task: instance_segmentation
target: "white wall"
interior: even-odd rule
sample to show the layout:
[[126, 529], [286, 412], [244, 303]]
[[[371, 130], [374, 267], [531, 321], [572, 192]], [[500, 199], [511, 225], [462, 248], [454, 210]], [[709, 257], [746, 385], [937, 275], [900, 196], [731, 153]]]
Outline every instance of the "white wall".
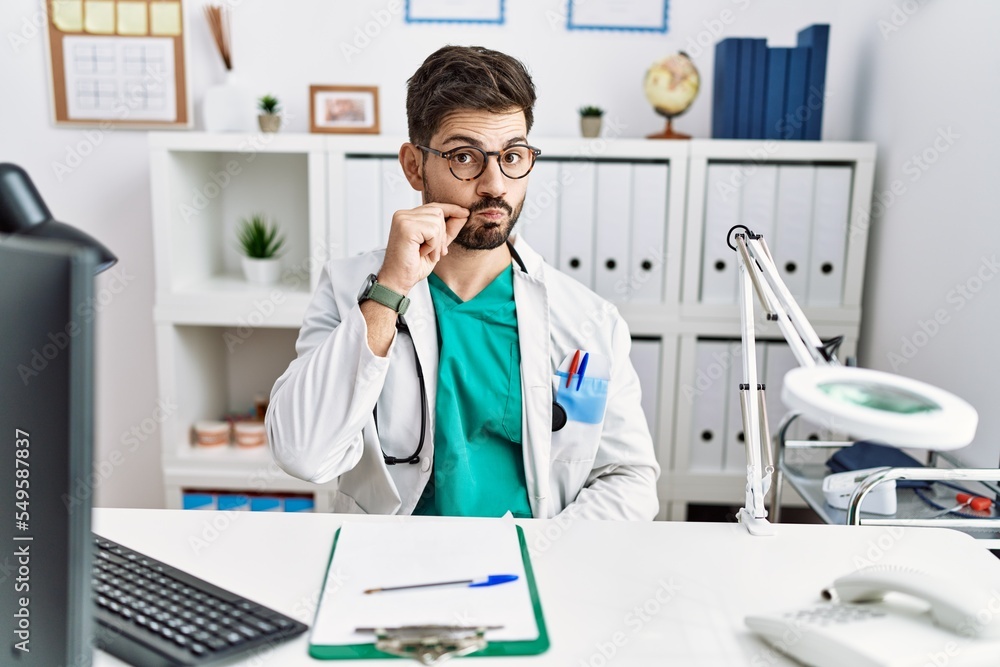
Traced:
[[[640, 89], [645, 69], [654, 59], [682, 48], [690, 51], [703, 75], [703, 93], [676, 127], [701, 138], [710, 135], [712, 44], [725, 36], [767, 36], [772, 45], [792, 45], [798, 29], [818, 21], [832, 24], [824, 137], [833, 140], [871, 140], [879, 142], [879, 191], [897, 178], [905, 181], [909, 191], [873, 222], [862, 362], [878, 368], [890, 368], [889, 353], [899, 351], [901, 338], [918, 333], [920, 324], [943, 308], [951, 320], [897, 370], [944, 386], [968, 398], [981, 410], [982, 424], [975, 450], [986, 465], [997, 463], [1000, 416], [992, 408], [1000, 363], [988, 343], [1000, 324], [1000, 281], [990, 281], [960, 310], [948, 300], [949, 289], [970, 279], [1000, 245], [993, 206], [999, 136], [988, 115], [1000, 105], [996, 74], [1000, 50], [989, 28], [998, 24], [1000, 9], [987, 0], [925, 1], [898, 31], [883, 39], [877, 20], [892, 18], [894, 2], [863, 0], [727, 0], [672, 2], [667, 35], [565, 31], [563, 0], [508, 0], [505, 26], [407, 25], [387, 0], [362, 2], [234, 0], [234, 58], [237, 70], [260, 93], [271, 92], [282, 98], [289, 116], [287, 131], [308, 131], [307, 96], [309, 83], [379, 85], [383, 134], [405, 135], [405, 81], [426, 55], [445, 43], [476, 44], [501, 49], [524, 60], [532, 71], [539, 94], [533, 138], [544, 151], [544, 137], [577, 136], [576, 108], [587, 103], [603, 106], [623, 137], [640, 137], [662, 128], [662, 121], [649, 107]], [[55, 166], [88, 137], [87, 131], [52, 127], [44, 38], [31, 24], [40, 19], [39, 0], [6, 0], [0, 7], [0, 70], [6, 97], [0, 108], [0, 159], [25, 166], [55, 214], [104, 240], [120, 256], [125, 288], [103, 275], [97, 281], [106, 303], [98, 319], [97, 460], [114, 470], [97, 488], [97, 504], [109, 506], [162, 506], [157, 433], [146, 437], [158, 407], [152, 326], [153, 269], [146, 133], [122, 128], [98, 135], [99, 143], [69, 174], [58, 176]], [[196, 114], [204, 90], [224, 73], [200, 14], [200, 0], [187, 0], [189, 73]], [[951, 126], [961, 137], [915, 184], [903, 166], [910, 155], [932, 145], [937, 129]], [[392, 17], [357, 55], [346, 58], [343, 51], [378, 13]], [[146, 439], [132, 452], [127, 433], [134, 429]]]
[[[964, 396], [980, 411], [980, 426], [974, 444], [959, 454], [976, 465], [997, 467], [1000, 447], [1000, 354], [994, 341], [1000, 328], [1000, 200], [996, 186], [1000, 180], [1000, 131], [995, 114], [1000, 107], [1000, 90], [997, 85], [1000, 53], [994, 29], [1000, 24], [1000, 4], [962, 0], [955, 2], [925, 2], [895, 31], [869, 31], [860, 56], [870, 64], [857, 79], [860, 103], [855, 110], [857, 136], [880, 143], [876, 185], [884, 215], [874, 218], [869, 261], [861, 355], [863, 364], [927, 381]], [[871, 12], [872, 18], [891, 15], [884, 9]], [[890, 196], [893, 185], [902, 195]]]

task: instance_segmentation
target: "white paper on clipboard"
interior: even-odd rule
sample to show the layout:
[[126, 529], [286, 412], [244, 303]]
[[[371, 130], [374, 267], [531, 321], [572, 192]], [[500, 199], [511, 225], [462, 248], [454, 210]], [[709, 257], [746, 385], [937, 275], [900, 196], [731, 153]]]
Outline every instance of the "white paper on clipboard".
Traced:
[[[490, 631], [487, 636], [490, 641], [525, 641], [537, 639], [539, 634], [515, 524], [506, 520], [491, 521], [451, 519], [394, 523], [376, 522], [345, 522], [341, 528], [310, 637], [310, 644], [332, 646], [371, 643], [372, 635], [354, 632], [357, 627], [391, 627], [435, 624], [473, 626], [483, 625], [504, 626], [501, 630]], [[517, 581], [489, 587], [473, 588], [455, 586], [364, 594], [366, 589], [466, 579], [481, 579], [492, 574], [517, 574]]]

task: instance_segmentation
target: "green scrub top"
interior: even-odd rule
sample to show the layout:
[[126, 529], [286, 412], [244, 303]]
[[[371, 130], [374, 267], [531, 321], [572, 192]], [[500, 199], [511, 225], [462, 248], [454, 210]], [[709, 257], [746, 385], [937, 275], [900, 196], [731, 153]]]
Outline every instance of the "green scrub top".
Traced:
[[433, 272], [428, 280], [437, 320], [439, 347], [439, 365], [435, 415], [434, 464], [432, 475], [413, 514], [452, 516], [501, 517], [509, 510], [516, 517], [531, 518], [522, 455], [522, 418], [520, 357], [513, 287], [513, 268], [509, 266], [483, 290], [465, 303]]

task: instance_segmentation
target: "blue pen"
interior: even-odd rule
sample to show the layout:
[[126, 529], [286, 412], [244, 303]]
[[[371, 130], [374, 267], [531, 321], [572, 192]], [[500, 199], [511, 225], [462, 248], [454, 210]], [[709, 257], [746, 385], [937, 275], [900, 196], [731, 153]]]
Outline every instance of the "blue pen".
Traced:
[[518, 580], [518, 575], [508, 574], [497, 574], [491, 575], [483, 579], [470, 579], [431, 583], [411, 585], [366, 589], [363, 593], [368, 594], [387, 591], [455, 585], [465, 585], [468, 587], [484, 587], [497, 585]]
[[577, 383], [576, 390], [579, 391], [583, 380], [589, 358], [589, 353], [585, 353], [580, 365], [578, 372], [578, 379]]

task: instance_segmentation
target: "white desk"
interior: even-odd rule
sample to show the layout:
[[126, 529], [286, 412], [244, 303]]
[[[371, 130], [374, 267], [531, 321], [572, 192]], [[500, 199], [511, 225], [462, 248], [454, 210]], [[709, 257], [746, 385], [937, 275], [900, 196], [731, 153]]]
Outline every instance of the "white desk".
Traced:
[[[1000, 581], [1000, 561], [967, 535], [943, 529], [778, 524], [774, 537], [752, 537], [738, 524], [578, 522], [564, 526], [555, 521], [519, 521], [525, 531], [551, 641], [551, 649], [541, 656], [482, 660], [483, 667], [538, 665], [581, 667], [680, 665], [684, 667], [793, 664], [775, 654], [746, 630], [741, 619], [748, 613], [802, 606], [818, 601], [818, 592], [834, 578], [868, 564], [904, 564], [947, 577], [952, 571], [984, 583]], [[93, 531], [311, 624], [334, 533], [345, 515], [95, 509]], [[325, 664], [307, 657], [307, 634], [235, 665], [284, 667]], [[122, 662], [99, 652], [94, 667], [120, 666]], [[423, 518], [367, 517], [360, 520], [392, 522], [428, 520]], [[372, 665], [382, 661], [348, 661], [328, 664]]]

